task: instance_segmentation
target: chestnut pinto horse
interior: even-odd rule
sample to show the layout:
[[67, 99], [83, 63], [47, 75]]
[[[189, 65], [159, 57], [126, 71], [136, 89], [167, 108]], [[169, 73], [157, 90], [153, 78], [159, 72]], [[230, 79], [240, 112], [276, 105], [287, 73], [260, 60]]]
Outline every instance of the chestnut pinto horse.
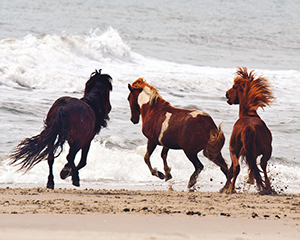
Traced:
[[[111, 109], [109, 97], [112, 86], [111, 82], [112, 78], [106, 74], [102, 74], [96, 70], [90, 77], [86, 84], [83, 98], [79, 99], [70, 97], [62, 97], [56, 100], [48, 112], [45, 122], [45, 126], [42, 132], [35, 136], [26, 139], [20, 143], [12, 153], [10, 157], [12, 160], [11, 164], [17, 164], [21, 165], [20, 169], [28, 170], [41, 161], [46, 158], [48, 158], [49, 172], [47, 188], [54, 189], [54, 185], [53, 168], [54, 158], [59, 156], [63, 149], [63, 143], [67, 140], [70, 147], [67, 157], [68, 162], [61, 171], [60, 175], [63, 180], [72, 174], [72, 182], [75, 187], [80, 185], [78, 170], [85, 166], [88, 152], [90, 147], [90, 143], [94, 136], [100, 132], [101, 127], [106, 127], [109, 113]], [[74, 161], [75, 155], [80, 149], [82, 150], [80, 163], [76, 167]], [[59, 149], [61, 150], [55, 157], [55, 153]]]
[[[167, 162], [167, 154], [170, 149], [182, 149], [195, 168], [194, 172], [191, 176], [188, 185], [188, 189], [195, 185], [197, 178], [203, 167], [196, 154], [202, 150], [205, 157], [209, 159], [219, 166], [227, 178], [228, 168], [221, 154], [221, 150], [224, 144], [225, 138], [220, 126], [218, 129], [213, 120], [207, 113], [200, 111], [194, 111], [175, 108], [173, 107], [159, 95], [157, 90], [140, 78], [131, 85], [127, 84], [130, 91], [128, 98], [131, 110], [131, 121], [135, 124], [139, 123], [140, 114], [142, 117], [142, 132], [148, 138], [147, 151], [144, 157], [145, 162], [149, 168], [151, 173], [155, 176], [166, 181], [172, 178]], [[150, 157], [158, 144], [163, 146], [161, 154], [164, 166], [164, 174], [152, 168], [150, 161]]]
[[[239, 104], [239, 118], [234, 125], [229, 145], [232, 164], [230, 168], [228, 176], [232, 180], [231, 184], [228, 182], [224, 189], [229, 187], [228, 192], [232, 194], [235, 190], [235, 183], [240, 170], [239, 159], [240, 157], [244, 158], [249, 167], [249, 176], [248, 183], [253, 184], [255, 179], [259, 191], [265, 194], [272, 193], [271, 185], [266, 171], [267, 165], [267, 161], [270, 159], [272, 151], [272, 136], [270, 131], [264, 122], [259, 116], [256, 111], [259, 107], [263, 108], [271, 103], [274, 98], [267, 80], [263, 77], [257, 77], [256, 79], [253, 69], [248, 75], [247, 68], [237, 68], [237, 75], [234, 80], [234, 84], [232, 88], [227, 91], [226, 94], [228, 104]], [[264, 174], [264, 181], [257, 166], [256, 160], [259, 155], [263, 155], [260, 161], [260, 165]]]

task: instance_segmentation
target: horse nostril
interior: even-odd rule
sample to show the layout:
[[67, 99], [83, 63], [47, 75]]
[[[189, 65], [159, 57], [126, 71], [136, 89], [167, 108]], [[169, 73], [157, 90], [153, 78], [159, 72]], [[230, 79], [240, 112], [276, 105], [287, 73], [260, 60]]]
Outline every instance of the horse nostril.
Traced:
[[227, 92], [226, 93], [226, 98], [229, 99], [229, 96]]

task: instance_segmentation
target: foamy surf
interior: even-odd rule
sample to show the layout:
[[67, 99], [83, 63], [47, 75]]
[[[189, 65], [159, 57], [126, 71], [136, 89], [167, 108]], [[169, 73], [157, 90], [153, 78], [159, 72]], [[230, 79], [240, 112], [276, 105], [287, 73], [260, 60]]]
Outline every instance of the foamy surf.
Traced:
[[[151, 175], [143, 159], [146, 148], [146, 139], [141, 132], [141, 124], [133, 125], [130, 121], [130, 111], [127, 100], [128, 93], [127, 84], [143, 76], [149, 83], [158, 89], [162, 97], [176, 107], [205, 111], [211, 115], [217, 124], [223, 123], [223, 129], [226, 139], [222, 154], [230, 165], [228, 145], [232, 127], [238, 116], [238, 107], [228, 105], [224, 96], [226, 90], [232, 86], [235, 68], [221, 68], [183, 64], [151, 58], [132, 51], [128, 44], [123, 41], [117, 30], [109, 28], [103, 32], [97, 29], [85, 36], [73, 35], [51, 35], [47, 34], [39, 36], [28, 35], [22, 39], [4, 39], [0, 41], [0, 49], [4, 56], [0, 60], [0, 84], [1, 100], [0, 105], [1, 137], [0, 186], [45, 186], [48, 173], [47, 161], [40, 163], [27, 173], [15, 172], [16, 168], [8, 165], [7, 154], [24, 138], [38, 134], [43, 126], [43, 121], [51, 105], [58, 97], [67, 95], [79, 98], [82, 96], [84, 85], [90, 74], [96, 69], [102, 68], [103, 72], [112, 75], [114, 88], [111, 94], [112, 111], [107, 129], [103, 129], [93, 142], [89, 153], [87, 166], [80, 171], [81, 188], [96, 188], [165, 189], [186, 190], [189, 177], [193, 171], [193, 167], [182, 151], [171, 150], [167, 159], [172, 170], [173, 179], [168, 182], [161, 181]], [[273, 156], [269, 162], [269, 170], [274, 188], [280, 192], [296, 193], [300, 191], [300, 165], [298, 144], [300, 140], [299, 115], [300, 70], [280, 70], [256, 69], [258, 74], [263, 74], [269, 79], [277, 99], [272, 106], [259, 113], [273, 133]], [[217, 166], [207, 160], [199, 152], [199, 157], [205, 167], [199, 177], [196, 187], [200, 191], [217, 191], [224, 185], [225, 177]], [[66, 151], [55, 160], [54, 169], [56, 187], [73, 187], [70, 180], [62, 181], [58, 175], [66, 160]], [[248, 169], [242, 164], [242, 170], [237, 183], [239, 191], [247, 191], [249, 186], [245, 183]], [[158, 147], [151, 158], [153, 166], [161, 170], [163, 166], [160, 156], [161, 148]], [[250, 191], [255, 190], [251, 186]]]

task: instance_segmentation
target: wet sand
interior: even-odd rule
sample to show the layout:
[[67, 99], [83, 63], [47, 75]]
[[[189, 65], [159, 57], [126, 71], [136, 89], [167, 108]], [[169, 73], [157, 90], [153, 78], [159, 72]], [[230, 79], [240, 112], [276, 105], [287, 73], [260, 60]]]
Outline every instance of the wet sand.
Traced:
[[285, 239], [300, 239], [300, 194], [261, 195], [254, 193], [239, 193], [231, 195], [207, 192], [149, 191], [115, 190], [88, 190], [60, 189], [50, 190], [43, 188], [1, 188], [0, 193], [0, 239]]

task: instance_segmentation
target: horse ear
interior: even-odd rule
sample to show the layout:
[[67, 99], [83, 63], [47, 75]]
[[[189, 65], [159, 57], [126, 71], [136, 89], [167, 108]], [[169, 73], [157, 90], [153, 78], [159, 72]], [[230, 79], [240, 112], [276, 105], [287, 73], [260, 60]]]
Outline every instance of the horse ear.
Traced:
[[131, 93], [132, 91], [132, 89], [130, 84], [128, 84], [128, 88], [130, 91]]

